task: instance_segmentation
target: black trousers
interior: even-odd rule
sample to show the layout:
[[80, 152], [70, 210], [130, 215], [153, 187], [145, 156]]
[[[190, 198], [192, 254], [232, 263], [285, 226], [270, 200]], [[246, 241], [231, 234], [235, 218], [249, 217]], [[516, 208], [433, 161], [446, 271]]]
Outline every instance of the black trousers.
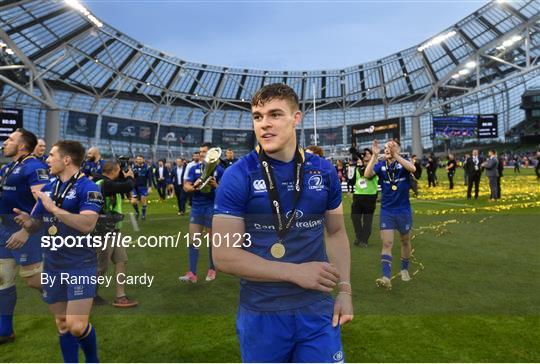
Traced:
[[356, 238], [359, 243], [367, 243], [372, 232], [372, 225], [374, 212], [376, 208], [377, 194], [373, 195], [361, 195], [353, 194], [353, 202], [351, 208], [351, 218], [352, 220]]
[[454, 172], [450, 172], [449, 174], [448, 172], [448, 178], [450, 186], [449, 189], [453, 189], [454, 187], [454, 182], [453, 180], [454, 176]]
[[182, 213], [185, 212], [185, 207], [187, 199], [187, 193], [182, 189], [184, 188], [180, 185], [175, 185], [174, 187], [174, 191], [177, 199], [178, 207], [178, 211]]
[[166, 197], [166, 182], [164, 181], [157, 181], [157, 190], [159, 195], [161, 199], [165, 199]]
[[497, 177], [497, 198], [500, 199], [501, 197], [501, 176]]
[[467, 198], [469, 199], [471, 198], [472, 188], [474, 184], [475, 192], [475, 199], [479, 198], [478, 197], [479, 189], [480, 177], [482, 176], [478, 173], [474, 173], [476, 174], [469, 175], [468, 181]]
[[435, 187], [436, 185], [436, 173], [434, 172], [428, 171], [427, 176], [428, 174], [428, 187], [432, 187], [431, 186]]
[[410, 182], [410, 188], [413, 192], [415, 196], [415, 198], [418, 194], [418, 180], [414, 179], [416, 178], [411, 177]]

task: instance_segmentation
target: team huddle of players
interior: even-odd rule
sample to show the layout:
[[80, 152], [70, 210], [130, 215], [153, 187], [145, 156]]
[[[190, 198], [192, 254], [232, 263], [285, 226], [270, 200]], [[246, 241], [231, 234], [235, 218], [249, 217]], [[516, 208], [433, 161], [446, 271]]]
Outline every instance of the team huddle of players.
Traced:
[[[172, 171], [181, 214], [180, 194], [183, 202], [191, 193], [190, 236], [205, 231], [212, 235], [238, 234], [249, 237], [249, 244], [213, 246], [209, 253], [210, 266], [205, 280], [213, 281], [218, 270], [241, 278], [240, 304], [236, 326], [243, 360], [261, 362], [340, 362], [344, 360], [340, 327], [353, 319], [352, 286], [350, 279], [350, 247], [343, 218], [342, 193], [336, 170], [330, 162], [296, 146], [296, 128], [302, 119], [297, 94], [285, 84], [270, 84], [259, 90], [252, 100], [253, 127], [259, 146], [250, 153], [226, 168], [220, 165], [203, 181], [206, 154], [212, 146], [206, 143], [200, 146], [198, 159], [189, 166], [180, 160]], [[14, 341], [13, 314], [16, 302], [15, 274], [17, 270], [29, 286], [40, 290], [56, 321], [63, 361], [76, 363], [80, 347], [88, 362], [98, 362], [96, 332], [88, 321], [97, 285], [66, 283], [42, 286], [38, 280], [41, 272], [53, 278], [64, 272], [76, 277], [97, 275], [96, 253], [91, 248], [75, 247], [42, 252], [38, 237], [43, 235], [82, 236], [93, 232], [104, 201], [100, 188], [88, 177], [102, 168], [98, 151], [94, 147], [87, 152], [88, 159], [81, 169], [85, 154], [84, 146], [74, 141], [61, 141], [54, 144], [45, 162], [41, 156], [32, 154], [38, 142], [32, 133], [22, 129], [14, 132], [4, 144], [4, 156], [13, 160], [2, 169], [0, 205], [2, 216], [0, 248], [0, 344]], [[382, 249], [381, 262], [383, 276], [376, 282], [390, 289], [393, 232], [398, 229], [402, 243], [401, 278], [409, 281], [408, 266], [412, 217], [408, 196], [410, 175], [416, 169], [412, 163], [400, 156], [400, 144], [391, 140], [384, 145], [383, 159], [379, 161], [380, 144], [374, 140], [371, 157], [362, 176], [364, 182], [379, 179], [382, 187], [381, 228]], [[152, 176], [164, 178], [164, 166], [160, 164], [152, 170], [139, 155], [132, 166], [134, 181], [131, 200], [138, 218], [140, 201], [142, 207], [142, 219], [146, 218], [148, 189]], [[189, 269], [180, 281], [197, 283], [198, 247], [189, 244]], [[211, 188], [201, 190], [203, 183]]]

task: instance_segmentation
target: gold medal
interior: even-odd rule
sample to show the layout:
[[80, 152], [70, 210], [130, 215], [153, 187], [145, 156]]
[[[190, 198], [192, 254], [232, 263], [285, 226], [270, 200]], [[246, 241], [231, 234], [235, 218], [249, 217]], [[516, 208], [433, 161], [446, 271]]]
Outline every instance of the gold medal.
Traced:
[[48, 233], [49, 235], [54, 236], [57, 234], [58, 230], [58, 229], [55, 225], [51, 225], [48, 229]]
[[391, 189], [394, 191], [396, 191], [398, 189], [397, 185], [392, 185]]
[[279, 259], [280, 259], [285, 255], [285, 251], [286, 251], [285, 247], [281, 242], [277, 242], [273, 244], [271, 248], [271, 254], [274, 258]]

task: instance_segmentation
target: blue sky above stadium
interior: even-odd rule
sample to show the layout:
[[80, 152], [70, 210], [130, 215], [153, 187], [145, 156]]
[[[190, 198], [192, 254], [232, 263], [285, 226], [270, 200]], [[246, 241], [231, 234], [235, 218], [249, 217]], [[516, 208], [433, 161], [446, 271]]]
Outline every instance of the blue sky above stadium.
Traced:
[[84, 2], [97, 17], [144, 44], [185, 60], [224, 66], [277, 70], [307, 70], [340, 68], [377, 59], [425, 41], [483, 6], [487, 1], [313, 1], [204, 1], [146, 0], [110, 1], [88, 0]]

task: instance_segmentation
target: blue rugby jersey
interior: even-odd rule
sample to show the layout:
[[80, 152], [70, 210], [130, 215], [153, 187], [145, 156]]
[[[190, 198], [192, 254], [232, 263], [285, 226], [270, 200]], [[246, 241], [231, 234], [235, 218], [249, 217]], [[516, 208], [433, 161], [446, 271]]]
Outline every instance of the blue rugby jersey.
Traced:
[[104, 159], [100, 159], [98, 163], [90, 161], [85, 161], [83, 165], [82, 170], [85, 175], [89, 177], [94, 175], [95, 174], [102, 174], [102, 170], [105, 163]]
[[394, 176], [394, 183], [397, 187], [397, 190], [392, 190], [392, 184], [388, 175], [386, 161], [378, 161], [374, 167], [374, 172], [379, 178], [379, 182], [381, 186], [382, 195], [381, 200], [381, 208], [386, 209], [410, 209], [409, 192], [411, 174], [403, 166], [396, 161], [395, 161], [389, 166], [395, 171]]
[[[342, 196], [341, 186], [335, 169], [329, 162], [311, 153], [305, 153], [303, 190], [297, 203], [296, 219], [284, 239], [286, 253], [282, 259], [275, 259], [270, 252], [271, 247], [278, 239], [266, 186], [260, 167], [257, 153], [253, 151], [226, 169], [218, 189], [214, 209], [214, 215], [222, 214], [243, 217], [245, 225], [245, 231], [250, 234], [251, 246], [242, 248], [267, 260], [300, 263], [318, 261], [328, 261], [324, 244], [324, 215], [326, 211], [336, 209], [341, 204]], [[300, 308], [325, 298], [324, 292], [305, 289], [289, 282], [255, 282], [241, 279], [240, 304], [249, 309], [260, 311], [274, 311]], [[281, 202], [287, 218], [291, 215], [294, 196], [294, 161], [286, 163], [270, 158]]]
[[[192, 202], [193, 206], [209, 205], [207, 204], [213, 205], [215, 197], [215, 188], [211, 188], [211, 191], [208, 193], [204, 193], [200, 191], [194, 191], [192, 198]], [[193, 183], [199, 178], [201, 177], [203, 170], [203, 163], [197, 163], [190, 169], [185, 181]], [[219, 184], [224, 172], [223, 167], [217, 165], [213, 175]]]
[[[65, 211], [76, 214], [86, 210], [100, 212], [103, 204], [103, 198], [99, 187], [86, 176], [82, 176], [75, 183], [72, 188], [67, 194], [61, 207]], [[45, 269], [59, 269], [91, 267], [96, 265], [96, 253], [94, 248], [88, 247], [85, 239], [81, 247], [62, 247], [55, 251], [49, 249], [45, 249]], [[32, 217], [40, 219], [44, 222], [45, 233], [50, 225], [51, 214], [44, 207], [39, 199], [32, 213]], [[60, 236], [64, 237], [71, 236], [77, 237], [87, 235], [68, 226], [58, 221], [55, 224], [58, 230], [56, 236]], [[53, 181], [44, 186], [42, 191], [52, 196], [56, 182], [57, 181]], [[61, 185], [59, 191], [61, 194], [67, 186], [68, 180]]]
[[136, 187], [142, 187], [140, 186], [146, 187], [150, 186], [152, 178], [152, 171], [150, 167], [145, 163], [141, 164], [143, 165], [133, 164], [133, 165], [132, 169], [134, 174], [134, 182]]
[[[16, 227], [17, 225], [13, 220], [14, 214], [13, 209], [17, 208], [28, 213], [30, 213], [36, 202], [30, 188], [36, 185], [47, 184], [49, 181], [49, 176], [46, 167], [40, 160], [32, 156], [30, 156], [16, 166], [4, 182], [3, 190], [0, 194], [0, 213], [2, 217], [2, 225]], [[4, 166], [0, 172], [0, 176], [4, 177], [9, 168], [14, 165], [15, 161]]]

